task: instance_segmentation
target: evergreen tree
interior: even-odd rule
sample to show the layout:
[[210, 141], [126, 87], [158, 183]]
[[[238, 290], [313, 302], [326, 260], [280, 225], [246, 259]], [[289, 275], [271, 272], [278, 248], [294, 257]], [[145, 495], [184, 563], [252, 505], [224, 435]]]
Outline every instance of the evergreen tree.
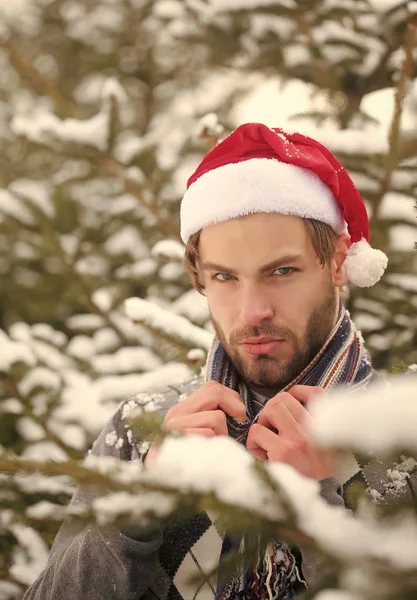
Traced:
[[[84, 476], [73, 461], [80, 460], [123, 396], [185, 379], [201, 369], [211, 339], [206, 300], [191, 289], [182, 264], [184, 248], [179, 239], [179, 203], [188, 176], [206, 151], [235, 125], [232, 110], [261, 74], [279, 80], [300, 79], [328, 98], [325, 109], [304, 115], [308, 127], [315, 123], [314, 135], [336, 153], [350, 171], [369, 205], [374, 246], [383, 249], [391, 258], [385, 280], [369, 291], [350, 289], [346, 303], [365, 334], [377, 368], [391, 368], [417, 361], [415, 218], [413, 203], [417, 181], [415, 162], [417, 135], [400, 127], [406, 94], [410, 108], [416, 104], [415, 2], [349, 2], [342, 6], [329, 0], [274, 2], [250, 0], [70, 0], [30, 0], [1, 8], [0, 75], [0, 443], [18, 472], [17, 460], [55, 460], [60, 466], [50, 479], [28, 465], [29, 476], [13, 475], [4, 462], [0, 500], [0, 597], [17, 597], [42, 566], [75, 482], [63, 473]], [[384, 138], [375, 122], [360, 108], [368, 94], [391, 86], [397, 89], [389, 139]], [[135, 323], [125, 313], [124, 300], [137, 297]]]

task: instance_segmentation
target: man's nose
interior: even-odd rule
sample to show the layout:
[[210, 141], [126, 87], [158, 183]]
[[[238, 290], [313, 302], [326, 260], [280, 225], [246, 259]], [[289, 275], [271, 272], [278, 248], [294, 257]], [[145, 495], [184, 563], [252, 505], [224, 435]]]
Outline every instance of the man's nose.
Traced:
[[242, 294], [240, 300], [240, 310], [239, 317], [242, 324], [246, 326], [258, 326], [264, 321], [272, 319], [274, 315], [274, 311], [273, 306], [267, 294], [259, 289], [259, 285], [251, 285], [242, 290]]

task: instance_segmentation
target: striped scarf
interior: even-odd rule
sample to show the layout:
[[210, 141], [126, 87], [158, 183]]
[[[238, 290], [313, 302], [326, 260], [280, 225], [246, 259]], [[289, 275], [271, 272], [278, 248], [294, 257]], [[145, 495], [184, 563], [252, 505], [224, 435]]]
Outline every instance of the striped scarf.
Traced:
[[[370, 356], [363, 343], [362, 339], [348, 313], [340, 302], [338, 320], [320, 352], [295, 379], [280, 391], [286, 391], [296, 384], [319, 386], [325, 389], [330, 389], [342, 384], [349, 386], [352, 392], [366, 387], [372, 378], [372, 366]], [[299, 551], [280, 541], [268, 545], [266, 553], [259, 560], [255, 570], [247, 569], [235, 574], [226, 584], [217, 586], [216, 600], [257, 600], [261, 599], [276, 600], [290, 600], [297, 593], [307, 587], [301, 576]], [[261, 401], [256, 399], [247, 385], [240, 377], [222, 345], [215, 338], [208, 357], [206, 367], [206, 381], [214, 380], [238, 392], [245, 403], [249, 420], [242, 424], [227, 416], [229, 435], [245, 445], [250, 426], [256, 422], [263, 405]], [[245, 544], [245, 536], [239, 542], [226, 535], [222, 544], [221, 561], [231, 552], [243, 553]]]

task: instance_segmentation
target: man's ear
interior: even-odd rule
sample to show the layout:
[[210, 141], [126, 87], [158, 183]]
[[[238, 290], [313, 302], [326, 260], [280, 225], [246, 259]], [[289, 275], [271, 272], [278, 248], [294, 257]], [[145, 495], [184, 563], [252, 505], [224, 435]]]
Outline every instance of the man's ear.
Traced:
[[347, 284], [348, 280], [344, 264], [346, 257], [347, 252], [351, 244], [350, 236], [346, 233], [341, 233], [343, 234], [338, 235], [334, 255], [332, 261], [332, 279], [335, 287], [341, 288]]

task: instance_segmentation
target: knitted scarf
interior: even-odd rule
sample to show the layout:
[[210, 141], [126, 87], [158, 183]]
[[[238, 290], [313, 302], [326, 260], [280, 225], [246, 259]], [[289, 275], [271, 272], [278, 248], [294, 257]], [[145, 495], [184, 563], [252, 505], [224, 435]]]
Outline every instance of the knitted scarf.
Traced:
[[[321, 350], [305, 369], [290, 383], [280, 391], [286, 391], [296, 384], [319, 386], [325, 389], [330, 389], [342, 384], [349, 386], [352, 392], [366, 387], [372, 378], [372, 366], [369, 354], [347, 311], [340, 302], [338, 320]], [[235, 574], [227, 583], [219, 584], [216, 593], [216, 600], [257, 600], [261, 599], [276, 600], [290, 600], [298, 592], [308, 587], [301, 575], [299, 550], [288, 547], [286, 543], [276, 542], [269, 545], [263, 558], [259, 560], [255, 570], [247, 569]], [[246, 406], [249, 420], [242, 424], [227, 416], [229, 435], [245, 445], [250, 426], [255, 423], [263, 405], [256, 399], [247, 385], [240, 377], [222, 345], [215, 339], [208, 356], [206, 368], [206, 381], [215, 380], [239, 393]], [[245, 537], [238, 541], [226, 534], [222, 547], [220, 563], [231, 552], [244, 553]]]

